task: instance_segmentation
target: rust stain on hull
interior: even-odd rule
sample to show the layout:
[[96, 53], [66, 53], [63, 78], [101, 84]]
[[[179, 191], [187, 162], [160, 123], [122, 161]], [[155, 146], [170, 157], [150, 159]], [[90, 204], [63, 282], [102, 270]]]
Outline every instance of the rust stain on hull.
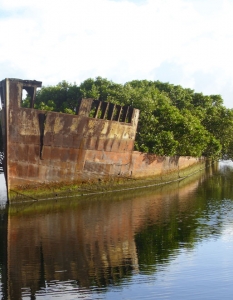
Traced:
[[[5, 79], [0, 82], [0, 91], [2, 106], [1, 117], [2, 131], [4, 146], [4, 171], [7, 187], [9, 202], [10, 200], [10, 191], [16, 190], [22, 185], [33, 186], [37, 184], [60, 183], [84, 182], [101, 178], [116, 177], [129, 177], [136, 178], [157, 175], [165, 170], [172, 171], [181, 168], [185, 168], [198, 162], [197, 158], [171, 158], [164, 158], [133, 151], [139, 115], [139, 110], [131, 107], [125, 107], [91, 99], [83, 99], [77, 106], [76, 115], [38, 110], [34, 109], [36, 89], [43, 84], [38, 81], [14, 79]], [[29, 108], [21, 108], [23, 88], [27, 91], [31, 99]], [[89, 116], [92, 111], [92, 117]]]

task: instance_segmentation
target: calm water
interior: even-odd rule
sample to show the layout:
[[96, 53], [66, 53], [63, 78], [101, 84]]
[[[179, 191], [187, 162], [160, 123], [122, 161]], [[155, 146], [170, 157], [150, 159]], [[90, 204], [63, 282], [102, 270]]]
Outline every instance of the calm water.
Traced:
[[232, 299], [233, 291], [233, 163], [225, 162], [204, 172], [199, 173], [181, 182], [164, 187], [113, 194], [76, 199], [17, 204], [8, 208], [4, 205], [5, 197], [3, 176], [1, 177], [0, 196], [1, 209], [0, 214], [0, 272], [1, 284], [0, 295], [2, 299], [148, 299]]

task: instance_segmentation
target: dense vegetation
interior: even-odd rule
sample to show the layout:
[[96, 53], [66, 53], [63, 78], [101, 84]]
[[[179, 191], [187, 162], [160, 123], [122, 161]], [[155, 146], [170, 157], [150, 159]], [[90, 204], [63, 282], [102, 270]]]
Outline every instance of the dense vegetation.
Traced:
[[[193, 90], [158, 81], [136, 80], [123, 84], [118, 84], [98, 76], [96, 79], [88, 79], [79, 85], [73, 84], [63, 81], [54, 86], [50, 86], [44, 87], [37, 92], [36, 104], [36, 108], [46, 110], [75, 114], [75, 110], [79, 101], [84, 97], [89, 98], [93, 98], [122, 105], [130, 105], [136, 108], [140, 109], [140, 117], [135, 145], [136, 149], [144, 152], [155, 153], [159, 155], [188, 155], [197, 157], [202, 155], [207, 157], [218, 158], [233, 159], [233, 109], [228, 109], [224, 107], [222, 98], [218, 95], [214, 95], [206, 96], [201, 93], [195, 93]], [[22, 104], [26, 107], [29, 105], [27, 97]]]

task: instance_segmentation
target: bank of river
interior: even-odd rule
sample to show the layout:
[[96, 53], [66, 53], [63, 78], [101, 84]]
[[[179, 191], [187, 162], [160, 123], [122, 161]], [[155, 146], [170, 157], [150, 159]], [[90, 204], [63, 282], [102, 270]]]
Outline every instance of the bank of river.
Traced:
[[[12, 205], [7, 211], [2, 205], [1, 212], [0, 242], [1, 298], [7, 299], [132, 299], [231, 299], [233, 291], [233, 260], [232, 256], [233, 242], [233, 164], [229, 162], [221, 162], [219, 167], [213, 166], [179, 182], [163, 186], [105, 195], [91, 195], [77, 199], [53, 200]], [[1, 190], [1, 198], [4, 203], [5, 191]]]

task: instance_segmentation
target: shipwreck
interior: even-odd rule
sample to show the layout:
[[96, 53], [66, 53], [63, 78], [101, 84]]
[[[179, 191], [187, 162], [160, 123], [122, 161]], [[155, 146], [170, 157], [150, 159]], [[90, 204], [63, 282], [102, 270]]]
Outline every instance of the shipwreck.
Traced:
[[[34, 109], [36, 90], [42, 86], [42, 82], [33, 80], [25, 80], [10, 78], [0, 81], [0, 92], [2, 108], [1, 113], [1, 121], [4, 157], [3, 166], [9, 202], [13, 201], [27, 189], [31, 189], [36, 196], [38, 186], [45, 189], [50, 185], [55, 184], [67, 186], [80, 183], [93, 182], [121, 178], [132, 179], [149, 178], [173, 172], [178, 172], [191, 166], [204, 163], [204, 158], [184, 157], [160, 157], [155, 155], [134, 151], [134, 145], [139, 117], [139, 110], [129, 106], [122, 106], [92, 99], [83, 99], [77, 102], [76, 114], [74, 115], [50, 111], [46, 111]], [[22, 108], [22, 95], [24, 89], [30, 97], [30, 108]]]

